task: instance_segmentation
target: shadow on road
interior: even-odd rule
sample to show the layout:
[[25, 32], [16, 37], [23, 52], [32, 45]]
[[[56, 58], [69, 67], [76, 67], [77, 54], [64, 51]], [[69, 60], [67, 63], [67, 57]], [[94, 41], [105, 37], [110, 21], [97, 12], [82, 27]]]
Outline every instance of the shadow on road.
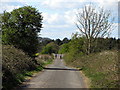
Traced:
[[46, 68], [44, 67], [45, 70], [63, 70], [76, 71], [81, 71], [78, 69], [72, 69], [60, 68]]

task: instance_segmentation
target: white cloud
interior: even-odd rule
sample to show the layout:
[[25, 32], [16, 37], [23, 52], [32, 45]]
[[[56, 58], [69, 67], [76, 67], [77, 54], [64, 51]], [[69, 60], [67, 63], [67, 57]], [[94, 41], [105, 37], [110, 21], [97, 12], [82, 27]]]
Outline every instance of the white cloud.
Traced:
[[10, 5], [2, 3], [1, 2], [2, 5], [0, 11], [0, 13], [4, 13], [2, 12], [5, 11], [5, 10], [9, 12], [13, 10], [14, 9], [16, 9], [20, 7], [19, 5], [15, 6], [16, 5]]
[[0, 8], [0, 13], [4, 13], [2, 12], [5, 11], [5, 10], [9, 12], [13, 10], [14, 9], [16, 9], [22, 6], [22, 5], [26, 5], [26, 3], [21, 1], [24, 1], [22, 0], [0, 0], [1, 10]]
[[78, 3], [86, 1], [84, 0], [44, 0], [42, 3], [43, 6], [52, 8], [57, 9], [55, 8], [59, 9], [63, 8], [61, 9], [70, 8], [74, 8], [78, 6], [79, 4]]
[[56, 29], [61, 28], [68, 28], [70, 26], [68, 24], [62, 25], [53, 25], [43, 24], [43, 27], [48, 28], [58, 28]]
[[48, 17], [48, 23], [55, 23], [59, 21], [59, 16], [60, 18], [59, 14], [55, 13], [55, 14], [49, 16], [51, 17]]
[[46, 0], [42, 2], [42, 5], [52, 7], [56, 8], [60, 7], [60, 3], [59, 2], [55, 0], [54, 1], [48, 0]]
[[[33, 2], [33, 0], [1, 0], [1, 2]], [[40, 0], [34, 0], [34, 2], [38, 1], [37, 2]]]
[[95, 2], [99, 4], [101, 6], [102, 5], [103, 6], [114, 5], [112, 4], [119, 1], [117, 0], [44, 0], [42, 3], [43, 6], [56, 9], [57, 7], [57, 9], [60, 8], [58, 9], [65, 8], [73, 8], [77, 7], [81, 4], [83, 3], [83, 4], [88, 2], [92, 3], [90, 2]]
[[[76, 13], [79, 11], [77, 9], [73, 9], [73, 10], [66, 11], [64, 16], [66, 20], [65, 19], [66, 23], [73, 25], [74, 23], [75, 25], [76, 19]], [[79, 8], [79, 10], [80, 10], [80, 9]]]
[[114, 2], [118, 2], [118, 0], [92, 0], [94, 1], [102, 3], [107, 3], [105, 2], [109, 3]]
[[73, 32], [71, 30], [67, 31], [69, 30], [57, 30], [55, 31], [49, 30], [49, 33], [48, 30], [42, 30], [41, 33], [41, 35], [39, 36], [44, 37], [48, 37], [52, 39], [59, 39], [57, 38], [63, 39], [65, 37], [71, 38], [71, 36]]
[[120, 24], [116, 23], [114, 23], [113, 26], [114, 29], [111, 31], [111, 35], [109, 36], [118, 38], [119, 37], [118, 33], [119, 35], [118, 31], [119, 33], [118, 28], [118, 27]]
[[50, 24], [51, 25], [55, 27], [57, 27], [55, 25], [63, 26], [61, 25], [66, 26], [70, 25], [68, 26], [74, 25], [76, 21], [76, 17], [77, 9], [72, 9], [74, 10], [69, 10], [61, 14], [59, 13], [55, 13], [51, 14], [47, 13], [42, 13], [44, 19], [44, 23], [48, 23], [48, 26]]
[[17, 0], [0, 0], [2, 2], [15, 2]]
[[44, 20], [45, 23], [52, 24], [61, 24], [62, 23], [64, 19], [63, 20], [63, 16], [58, 13], [48, 14], [50, 13], [42, 13]]
[[97, 1], [101, 7], [102, 6], [109, 8], [107, 7], [112, 7], [117, 6], [118, 3], [117, 0], [97, 0]]

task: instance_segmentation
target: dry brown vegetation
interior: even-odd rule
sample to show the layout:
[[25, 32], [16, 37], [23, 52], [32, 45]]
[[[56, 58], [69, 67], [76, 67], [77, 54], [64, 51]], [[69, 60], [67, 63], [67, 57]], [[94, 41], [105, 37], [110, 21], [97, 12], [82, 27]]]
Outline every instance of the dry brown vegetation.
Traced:
[[81, 68], [85, 74], [85, 75], [91, 79], [91, 87], [94, 88], [113, 88], [120, 87], [120, 83], [119, 78], [118, 76], [120, 75], [120, 71], [118, 71], [119, 64], [118, 59], [118, 54], [120, 54], [120, 52], [116, 51], [102, 51], [104, 52], [94, 53], [93, 53], [89, 55], [79, 56], [76, 58], [77, 59], [71, 62], [67, 62], [67, 61], [66, 59], [66, 63], [68, 63], [68, 64], [78, 68]]

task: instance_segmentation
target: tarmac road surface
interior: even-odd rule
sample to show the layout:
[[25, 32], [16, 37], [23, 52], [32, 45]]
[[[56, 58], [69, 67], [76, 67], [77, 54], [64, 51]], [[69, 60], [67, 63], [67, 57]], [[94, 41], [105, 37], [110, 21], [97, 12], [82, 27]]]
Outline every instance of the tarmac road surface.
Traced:
[[63, 59], [55, 59], [53, 63], [54, 64], [49, 65], [48, 67], [44, 68], [43, 72], [38, 73], [36, 77], [33, 78], [28, 82], [27, 83], [24, 87], [21, 88], [86, 88], [86, 86], [83, 79], [82, 75], [81, 75], [79, 70], [67, 67], [63, 62]]

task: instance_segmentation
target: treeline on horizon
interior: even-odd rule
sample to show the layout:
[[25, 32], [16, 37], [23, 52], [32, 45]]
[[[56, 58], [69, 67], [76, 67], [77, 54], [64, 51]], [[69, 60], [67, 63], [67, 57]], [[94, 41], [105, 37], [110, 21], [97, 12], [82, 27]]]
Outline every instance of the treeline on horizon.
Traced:
[[[55, 51], [54, 49], [52, 52], [47, 51], [49, 52], [44, 52], [44, 54], [58, 53], [63, 54], [68, 51], [67, 48], [68, 48], [67, 45], [69, 43], [75, 41], [75, 38], [71, 38], [73, 39], [64, 38], [63, 40], [59, 39], [54, 40], [54, 39], [47, 38], [43, 38], [39, 37], [38, 41], [39, 39], [39, 46], [40, 46], [38, 51], [41, 52], [43, 49], [45, 47], [51, 43], [55, 43], [54, 44], [53, 48], [54, 47], [56, 46], [57, 47]], [[111, 38], [105, 37], [107, 38], [97, 38], [97, 41], [96, 46], [93, 52], [93, 53], [96, 52], [100, 52], [106, 50], [118, 50], [119, 48], [120, 39], [118, 39], [110, 37]], [[66, 46], [66, 49], [64, 50], [61, 49], [65, 46]], [[79, 38], [80, 39], [84, 38], [83, 37], [79, 37]], [[85, 41], [81, 41], [79, 42], [83, 42]], [[74, 43], [76, 46], [78, 45]], [[78, 38], [78, 37], [76, 37], [77, 40]], [[84, 50], [79, 51], [81, 52]], [[79, 45], [80, 47], [80, 44]]]

